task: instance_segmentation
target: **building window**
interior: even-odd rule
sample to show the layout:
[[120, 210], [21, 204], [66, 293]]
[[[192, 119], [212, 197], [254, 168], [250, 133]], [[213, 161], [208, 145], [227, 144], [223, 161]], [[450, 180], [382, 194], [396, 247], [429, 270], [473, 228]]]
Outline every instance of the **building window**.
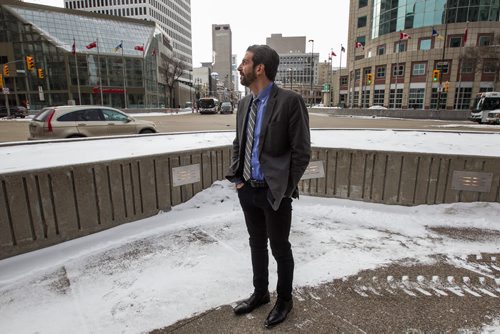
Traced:
[[355, 72], [355, 81], [359, 80], [360, 78], [360, 69], [356, 69]]
[[393, 65], [393, 69], [392, 73], [393, 77], [396, 77], [403, 76], [405, 71], [405, 67], [404, 64], [396, 64], [398, 65]]
[[364, 108], [369, 106], [370, 90], [368, 89], [361, 92], [361, 107]]
[[[433, 109], [437, 109], [437, 106], [438, 94], [437, 88], [432, 88], [431, 101], [430, 108]], [[440, 97], [440, 101], [439, 105], [440, 105], [439, 109], [444, 109], [446, 106], [447, 94], [446, 92], [442, 92]]]
[[472, 92], [472, 88], [458, 87], [455, 90], [455, 96], [454, 109], [459, 110], [465, 110], [469, 109], [471, 102]]
[[395, 90], [396, 89], [391, 89], [390, 92], [389, 103], [389, 107], [392, 108], [401, 108], [402, 104], [403, 89], [397, 89], [397, 94]]
[[385, 78], [386, 72], [386, 67], [385, 65], [383, 66], [377, 66], [376, 69], [376, 79]]
[[348, 83], [348, 77], [346, 76], [342, 76], [340, 79], [340, 85], [347, 85]]
[[358, 7], [358, 8], [362, 8], [367, 6], [368, 2], [368, 0], [359, 0]]
[[449, 47], [452, 48], [457, 48], [462, 46], [462, 37], [460, 36], [456, 36], [454, 37], [450, 37], [449, 42]]
[[441, 74], [448, 74], [449, 72], [449, 63], [447, 62], [437, 62], [435, 68], [439, 70], [440, 70]]
[[425, 90], [424, 88], [410, 88], [409, 95], [408, 105], [410, 108], [417, 109], [423, 109], [424, 100]]
[[365, 27], [367, 24], [367, 16], [361, 16], [363, 17], [359, 17], [358, 20], [357, 26], [358, 28]]
[[373, 105], [383, 106], [384, 104], [384, 100], [385, 90], [383, 89], [379, 90], [374, 90]]
[[432, 40], [429, 38], [423, 38], [419, 40], [419, 50], [430, 50], [432, 45]]
[[399, 41], [394, 43], [394, 53], [396, 53], [405, 52], [407, 49], [407, 42], [406, 40], [404, 41]]
[[463, 60], [461, 66], [461, 73], [464, 74], [469, 74], [473, 72], [473, 67], [474, 65], [472, 61], [469, 61]]
[[483, 69], [483, 73], [495, 73], [495, 62], [493, 61], [484, 61]]
[[424, 63], [415, 63], [417, 64], [413, 64], [412, 73], [413, 76], [420, 76], [425, 75], [426, 69], [426, 64]]
[[386, 48], [385, 44], [383, 45], [379, 45], [377, 48], [377, 56], [380, 56], [385, 54], [385, 46]]
[[478, 37], [478, 46], [488, 46], [492, 44], [492, 35], [483, 35]]
[[360, 43], [364, 46], [363, 47], [365, 46], [366, 38], [365, 36], [359, 36], [356, 38], [356, 42]]

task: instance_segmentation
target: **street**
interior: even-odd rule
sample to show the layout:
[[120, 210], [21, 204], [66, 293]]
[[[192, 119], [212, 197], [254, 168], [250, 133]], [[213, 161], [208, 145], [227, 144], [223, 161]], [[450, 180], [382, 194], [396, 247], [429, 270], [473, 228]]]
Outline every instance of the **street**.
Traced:
[[[475, 131], [479, 131], [500, 132], [500, 126], [486, 125], [481, 125], [468, 121], [421, 120], [409, 119], [376, 118], [340, 116], [330, 116], [326, 114], [310, 113], [310, 128], [368, 128], [409, 129], [436, 130]], [[156, 124], [158, 131], [164, 133], [171, 132], [223, 130], [234, 130], [235, 126], [235, 114], [215, 115], [186, 114], [158, 116], [144, 116], [133, 116], [139, 119], [143, 119], [152, 121]], [[0, 142], [26, 141], [28, 136], [28, 128], [29, 120], [5, 120], [0, 122]]]

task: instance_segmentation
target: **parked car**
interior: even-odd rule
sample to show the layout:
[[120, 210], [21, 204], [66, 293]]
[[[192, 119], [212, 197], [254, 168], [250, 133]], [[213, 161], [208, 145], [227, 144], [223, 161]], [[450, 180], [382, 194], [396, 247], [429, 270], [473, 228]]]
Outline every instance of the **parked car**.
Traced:
[[[10, 113], [10, 118], [24, 118], [28, 115], [28, 111], [25, 107], [21, 106], [14, 106], [9, 108]], [[6, 107], [1, 105], [0, 110], [0, 118], [7, 117], [9, 117], [9, 114]]]
[[230, 113], [232, 114], [233, 112], [233, 107], [231, 102], [222, 102], [220, 108], [220, 112], [221, 114]]
[[157, 132], [154, 122], [138, 120], [114, 108], [98, 106], [58, 106], [56, 107], [47, 107], [37, 114], [29, 124], [30, 140], [41, 139], [67, 138], [98, 136], [153, 133]]

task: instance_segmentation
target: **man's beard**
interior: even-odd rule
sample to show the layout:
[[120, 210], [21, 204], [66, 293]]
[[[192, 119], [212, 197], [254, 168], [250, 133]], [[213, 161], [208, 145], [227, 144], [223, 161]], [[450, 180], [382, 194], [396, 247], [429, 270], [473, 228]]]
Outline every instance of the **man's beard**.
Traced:
[[243, 76], [240, 75], [240, 82], [243, 86], [248, 87], [256, 80], [255, 72], [253, 71]]

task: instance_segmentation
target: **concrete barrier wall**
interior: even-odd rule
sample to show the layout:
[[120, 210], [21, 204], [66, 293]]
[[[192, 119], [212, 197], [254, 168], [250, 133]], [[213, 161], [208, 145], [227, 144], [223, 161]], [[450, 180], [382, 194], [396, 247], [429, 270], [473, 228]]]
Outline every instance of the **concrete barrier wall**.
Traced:
[[347, 108], [342, 109], [326, 108], [309, 108], [310, 113], [311, 112], [327, 113], [331, 115], [346, 116], [366, 116], [389, 117], [397, 118], [420, 119], [456, 120], [467, 120], [470, 114], [470, 110], [433, 110], [411, 109], [382, 109], [384, 110], [377, 109]]
[[[38, 249], [107, 229], [122, 224], [153, 216], [162, 211], [168, 211], [172, 206], [185, 202], [217, 180], [222, 180], [230, 162], [231, 147], [222, 147], [69, 166], [0, 175], [0, 259]], [[333, 197], [381, 203], [409, 205], [480, 201], [500, 202], [500, 158], [408, 153], [367, 151], [359, 150], [313, 148], [313, 161], [323, 161], [324, 177], [300, 181], [299, 187], [302, 193], [314, 196]], [[466, 171], [487, 172], [493, 174], [489, 192], [452, 190], [452, 177], [455, 170]], [[200, 176], [199, 181], [189, 184], [174, 186], [173, 170], [177, 167], [199, 164]]]

